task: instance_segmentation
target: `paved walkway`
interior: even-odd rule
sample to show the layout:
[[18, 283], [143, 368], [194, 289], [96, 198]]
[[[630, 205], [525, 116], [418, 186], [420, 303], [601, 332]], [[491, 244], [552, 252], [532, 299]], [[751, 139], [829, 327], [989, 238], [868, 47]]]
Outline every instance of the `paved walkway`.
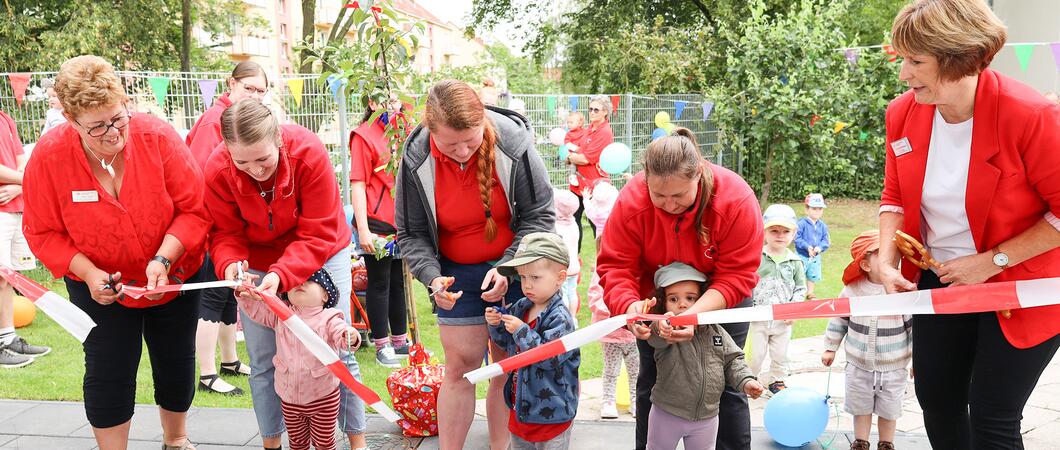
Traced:
[[[96, 447], [81, 403], [0, 400], [0, 449], [69, 449], [86, 450]], [[193, 408], [188, 415], [188, 427], [200, 450], [260, 448], [260, 439], [252, 411], [247, 409]], [[627, 414], [616, 420], [598, 421], [600, 384], [599, 379], [584, 381], [571, 449], [624, 449], [633, 447], [634, 431], [631, 417]], [[1023, 431], [1026, 449], [1056, 448], [1055, 437], [1060, 431], [1060, 360], [1054, 360], [1045, 371], [1024, 412]], [[791, 368], [795, 374], [788, 379], [788, 385], [810, 387], [823, 392], [829, 375], [819, 364], [820, 337], [794, 340], [790, 348], [792, 361], [800, 361]], [[368, 425], [369, 443], [373, 449], [437, 449], [437, 439], [408, 439], [401, 437], [396, 427], [377, 416], [370, 416]], [[903, 450], [930, 448], [925, 437], [921, 415], [910, 383], [904, 406], [904, 413], [898, 424], [900, 435], [895, 445]], [[130, 449], [158, 449], [162, 437], [156, 410], [153, 406], [137, 406], [132, 427]], [[753, 450], [785, 448], [772, 442], [763, 428], [762, 413], [766, 399], [751, 402]], [[840, 431], [832, 448], [845, 449], [853, 438], [850, 415], [842, 414], [838, 421], [833, 417], [822, 440], [831, 437], [838, 423]], [[486, 428], [482, 415], [476, 417], [467, 441], [467, 449], [487, 449]], [[840, 402], [843, 394], [842, 357], [841, 351], [829, 386], [834, 400]], [[821, 448], [815, 444], [805, 448]]]

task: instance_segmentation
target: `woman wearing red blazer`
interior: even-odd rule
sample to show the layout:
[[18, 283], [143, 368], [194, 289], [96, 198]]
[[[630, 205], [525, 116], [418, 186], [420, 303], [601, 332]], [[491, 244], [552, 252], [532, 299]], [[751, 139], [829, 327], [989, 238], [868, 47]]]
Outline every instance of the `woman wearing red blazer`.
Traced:
[[[215, 362], [216, 347], [220, 344], [222, 354], [221, 363], [221, 374], [227, 375], [246, 376], [250, 375], [250, 368], [239, 361], [236, 351], [236, 338], [237, 304], [230, 288], [215, 288], [201, 291], [200, 318], [196, 333], [196, 354], [200, 371], [198, 390], [229, 395], [243, 395], [242, 390], [219, 378]], [[186, 138], [186, 142], [200, 168], [204, 170], [211, 154], [222, 141], [221, 130], [221, 115], [233, 104], [248, 98], [259, 100], [267, 92], [268, 86], [267, 76], [259, 64], [251, 61], [243, 61], [236, 65], [227, 81], [228, 91], [217, 99], [213, 104], [197, 121]], [[204, 262], [207, 281], [216, 281], [212, 260], [208, 257]]]
[[[903, 58], [900, 76], [912, 89], [893, 101], [887, 110], [886, 176], [880, 211], [881, 256], [884, 285], [890, 292], [1060, 276], [1060, 206], [1060, 108], [1024, 85], [986, 68], [1006, 39], [1005, 27], [981, 1], [923, 0], [906, 7], [893, 22], [893, 44]], [[1038, 379], [1060, 344], [1060, 305], [996, 313], [914, 316], [913, 370], [916, 376], [916, 391], [932, 448], [1022, 448], [1020, 429], [1021, 412]], [[895, 267], [899, 259], [892, 238], [899, 229], [920, 240], [944, 267], [922, 271], [910, 263]]]

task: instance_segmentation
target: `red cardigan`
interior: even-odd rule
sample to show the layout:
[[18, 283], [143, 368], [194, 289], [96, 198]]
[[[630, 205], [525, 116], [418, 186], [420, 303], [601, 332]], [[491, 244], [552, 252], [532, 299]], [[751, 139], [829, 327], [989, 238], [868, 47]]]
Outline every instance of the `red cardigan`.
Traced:
[[761, 211], [755, 194], [740, 176], [720, 166], [709, 164], [714, 178], [714, 197], [702, 220], [708, 227], [710, 242], [705, 246], [700, 244], [694, 221], [694, 207], [681, 215], [672, 215], [652, 206], [643, 172], [639, 173], [622, 189], [612, 211], [603, 234], [597, 268], [608, 309], [615, 314], [623, 314], [633, 302], [655, 296], [654, 275], [658, 268], [677, 261], [691, 265], [710, 277], [710, 287], [722, 293], [728, 307], [733, 307], [749, 297], [758, 280], [757, 270], [761, 261], [761, 251], [764, 235]]
[[[169, 124], [147, 114], [134, 113], [128, 127], [128, 138], [123, 156], [125, 167], [119, 198], [115, 199], [101, 187], [88, 165], [99, 162], [88, 160], [82, 148], [80, 137], [71, 124], [65, 123], [43, 136], [32, 153], [24, 178], [25, 214], [23, 220], [23, 231], [32, 251], [56, 277], [67, 276], [75, 278], [69, 271], [69, 265], [76, 253], [82, 253], [99, 268], [109, 273], [121, 271], [124, 284], [143, 286], [146, 266], [161, 245], [166, 233], [175, 236], [185, 248], [185, 253], [172, 263], [170, 274], [186, 281], [198, 270], [203, 261], [205, 235], [210, 226], [208, 214], [203, 205], [203, 188], [202, 176], [183, 141]], [[157, 306], [173, 297], [155, 301], [125, 297], [119, 303], [131, 307]]]
[[282, 125], [281, 130], [283, 145], [275, 175], [273, 201], [266, 205], [254, 180], [234, 166], [227, 148], [222, 145], [211, 156], [206, 169], [206, 206], [215, 223], [210, 233], [210, 252], [219, 278], [223, 278], [225, 268], [231, 263], [246, 259], [253, 268], [266, 268], [280, 276], [282, 292], [301, 285], [331, 257], [349, 245], [352, 232], [345, 220], [336, 179], [328, 154], [319, 138], [309, 130], [297, 125]]
[[390, 152], [386, 147], [384, 123], [379, 119], [371, 123], [364, 123], [350, 133], [350, 151], [351, 163], [350, 178], [351, 182], [366, 182], [366, 199], [367, 213], [369, 217], [393, 226], [395, 222], [395, 203], [393, 193], [395, 177], [385, 169], [392, 156]]
[[[1060, 217], [1060, 106], [1049, 102], [1032, 89], [1010, 78], [988, 69], [980, 74], [975, 100], [970, 163], [965, 207], [974, 242], [979, 252], [986, 252], [1025, 231], [1049, 212]], [[902, 207], [905, 212], [901, 229], [919, 240], [921, 223], [920, 205], [935, 106], [916, 103], [910, 90], [890, 103], [886, 118], [887, 138], [885, 179], [881, 205]], [[998, 318], [1007, 340], [1017, 348], [1030, 348], [1060, 333], [1060, 305], [1012, 311], [1011, 319]], [[988, 281], [992, 282], [1060, 277], [1060, 247], [1005, 270]], [[891, 144], [904, 138], [908, 140], [911, 151], [896, 157]], [[906, 278], [916, 281], [920, 269], [912, 264], [902, 264], [902, 271]]]
[[186, 142], [199, 167], [205, 170], [206, 163], [214, 150], [222, 140], [220, 119], [223, 112], [233, 104], [227, 92], [217, 99], [214, 103], [197, 121], [187, 136]]

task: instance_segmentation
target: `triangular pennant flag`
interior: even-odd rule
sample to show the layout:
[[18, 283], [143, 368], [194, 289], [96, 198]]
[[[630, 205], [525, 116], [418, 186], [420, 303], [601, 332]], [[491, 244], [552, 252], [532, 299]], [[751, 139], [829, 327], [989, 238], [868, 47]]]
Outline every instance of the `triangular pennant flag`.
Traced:
[[821, 116], [814, 114], [811, 118], [809, 123], [811, 127], [815, 126], [816, 123], [820, 120], [821, 120]]
[[197, 80], [198, 87], [199, 86], [205, 108], [208, 108], [212, 105], [218, 84], [218, 80]]
[[714, 103], [712, 102], [707, 101], [702, 104], [703, 119], [704, 121], [708, 120], [714, 106]]
[[849, 124], [845, 122], [840, 121], [835, 123], [833, 130], [834, 134], [837, 134], [847, 127]]
[[856, 65], [859, 57], [858, 49], [851, 48], [844, 51], [844, 55], [847, 61], [852, 65]]
[[546, 108], [549, 113], [554, 112], [556, 108], [557, 104], [557, 97], [555, 96], [549, 96], [547, 97], [546, 98]]
[[1017, 57], [1021, 70], [1025, 72], [1028, 68], [1029, 62], [1035, 46], [1035, 44], [1018, 44], [1013, 46], [1013, 48]]
[[1055, 42], [1050, 44], [1051, 49], [1054, 57], [1054, 61], [1057, 67], [1057, 70], [1060, 71], [1060, 42]]
[[613, 109], [613, 112], [616, 112], [618, 110], [620, 103], [620, 96], [616, 95], [614, 95], [610, 97]]
[[579, 98], [576, 96], [570, 96], [569, 98], [569, 102], [570, 110], [573, 112], [578, 110], [579, 106]]
[[861, 141], [865, 141], [868, 137], [868, 133], [865, 131], [860, 131], [859, 136], [859, 140]]
[[18, 106], [21, 107], [31, 76], [29, 73], [12, 73], [8, 75], [11, 86]]
[[685, 108], [688, 102], [682, 101], [675, 101], [675, 115], [674, 120], [678, 120], [680, 119]]
[[897, 50], [895, 50], [893, 46], [888, 44], [883, 44], [882, 48], [885, 53], [892, 56], [887, 61], [893, 62], [897, 62]]
[[346, 83], [345, 79], [338, 77], [334, 75], [329, 75], [327, 78], [327, 82], [330, 90], [335, 100], [338, 101], [338, 95], [339, 91]]
[[148, 81], [156, 98], [160, 108], [164, 108], [164, 104], [168, 93], [168, 89], [171, 80], [167, 77], [150, 77]]
[[288, 79], [286, 83], [293, 98], [297, 106], [301, 107], [303, 89], [304, 87], [304, 79]]

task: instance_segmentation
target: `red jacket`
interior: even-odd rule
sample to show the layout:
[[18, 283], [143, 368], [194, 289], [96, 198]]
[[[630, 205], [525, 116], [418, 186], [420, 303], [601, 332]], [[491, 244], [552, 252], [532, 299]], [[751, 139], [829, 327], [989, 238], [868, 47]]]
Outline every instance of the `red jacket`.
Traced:
[[569, 190], [581, 196], [583, 189], [590, 189], [598, 180], [608, 178], [607, 174], [599, 168], [600, 157], [604, 148], [614, 142], [612, 130], [606, 117], [601, 124], [595, 126], [591, 123], [585, 128], [579, 139], [570, 141], [579, 146], [577, 153], [584, 155], [588, 160], [588, 164], [576, 166], [579, 182], [578, 186], [571, 185]]
[[[171, 264], [170, 274], [184, 280], [191, 277], [203, 263], [205, 235], [210, 226], [209, 217], [203, 205], [203, 189], [202, 176], [183, 141], [169, 124], [147, 114], [133, 113], [128, 130], [128, 139], [123, 154], [125, 169], [118, 201], [102, 188], [88, 166], [99, 162], [87, 159], [77, 132], [69, 123], [61, 124], [42, 137], [35, 147], [24, 176], [25, 214], [23, 220], [23, 231], [32, 251], [56, 277], [67, 276], [75, 279], [68, 266], [76, 253], [82, 253], [100, 269], [110, 273], [121, 271], [124, 284], [143, 286], [146, 266], [161, 245], [166, 233], [175, 236], [185, 247], [185, 253]], [[127, 296], [119, 303], [132, 308], [158, 305], [166, 301], [137, 300]]]
[[299, 125], [282, 125], [281, 130], [283, 145], [274, 177], [275, 182], [272, 202], [266, 205], [254, 180], [234, 166], [227, 148], [222, 145], [212, 155], [206, 167], [206, 206], [214, 221], [210, 234], [210, 252], [219, 278], [223, 278], [225, 268], [231, 263], [246, 259], [252, 268], [266, 268], [280, 276], [282, 292], [301, 285], [331, 257], [349, 245], [352, 232], [345, 220], [337, 183], [329, 157], [319, 137]]
[[393, 226], [395, 213], [395, 202], [392, 194], [395, 179], [393, 175], [386, 170], [388, 164], [392, 156], [386, 145], [384, 131], [384, 124], [381, 120], [377, 120], [373, 123], [364, 123], [351, 132], [350, 139], [351, 168], [350, 173], [351, 182], [365, 182], [366, 188], [368, 217], [381, 221]]
[[[12, 169], [18, 170], [17, 157], [24, 154], [24, 150], [18, 134], [17, 128], [13, 119], [1, 110], [0, 113], [0, 164]], [[20, 194], [6, 204], [0, 206], [0, 212], [23, 212], [24, 208], [23, 196]]]
[[[979, 252], [986, 252], [1025, 231], [1049, 212], [1060, 217], [1060, 108], [1049, 102], [1032, 89], [1010, 78], [988, 69], [980, 74], [975, 100], [970, 162], [965, 206], [974, 242]], [[911, 90], [891, 102], [886, 115], [887, 140], [885, 180], [881, 204], [904, 208], [902, 230], [921, 241], [920, 205], [935, 106], [917, 103]], [[1060, 305], [1012, 311], [1011, 319], [1000, 318], [1001, 327], [1008, 341], [1018, 348], [1032, 347], [1060, 332]], [[1060, 277], [1060, 247], [1005, 270], [987, 282], [992, 282]], [[896, 158], [891, 144], [906, 137], [912, 150]], [[916, 281], [920, 269], [912, 264], [902, 264], [902, 271], [906, 278]]]
[[722, 167], [710, 164], [714, 179], [714, 195], [708, 210], [704, 212], [703, 220], [708, 229], [710, 242], [705, 246], [701, 244], [694, 223], [694, 207], [681, 215], [671, 215], [653, 206], [649, 196], [643, 172], [636, 175], [621, 191], [609, 218], [602, 240], [597, 265], [608, 309], [614, 314], [624, 314], [633, 302], [654, 296], [654, 274], [658, 268], [679, 261], [690, 265], [708, 275], [711, 288], [722, 293], [728, 307], [733, 307], [749, 297], [758, 280], [757, 270], [760, 264], [764, 233], [761, 209], [753, 191], [740, 176]]
[[186, 137], [186, 142], [199, 167], [204, 170], [212, 152], [222, 142], [221, 127], [221, 115], [233, 104], [228, 92], [217, 98], [213, 104], [199, 119]]

